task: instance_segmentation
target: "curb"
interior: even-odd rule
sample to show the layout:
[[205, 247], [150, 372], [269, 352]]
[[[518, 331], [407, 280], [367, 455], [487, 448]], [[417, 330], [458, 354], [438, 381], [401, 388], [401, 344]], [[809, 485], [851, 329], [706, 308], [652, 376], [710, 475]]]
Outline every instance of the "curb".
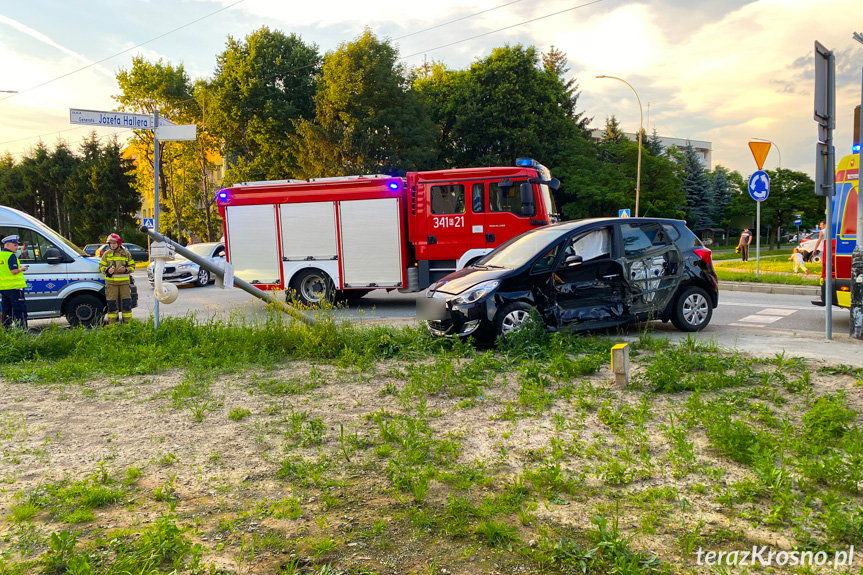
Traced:
[[741, 282], [719, 281], [719, 287], [720, 291], [733, 291], [776, 294], [789, 295], [800, 295], [818, 297], [822, 294], [820, 286], [799, 286], [783, 284], [778, 284], [747, 282]]

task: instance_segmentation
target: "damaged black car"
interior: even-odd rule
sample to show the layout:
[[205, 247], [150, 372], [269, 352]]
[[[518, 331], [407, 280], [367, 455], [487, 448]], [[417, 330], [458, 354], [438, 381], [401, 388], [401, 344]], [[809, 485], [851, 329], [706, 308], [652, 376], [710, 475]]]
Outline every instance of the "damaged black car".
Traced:
[[510, 240], [470, 266], [447, 276], [430, 286], [418, 303], [418, 315], [434, 335], [468, 337], [488, 341], [517, 329], [529, 318], [532, 309], [536, 310], [549, 329], [597, 329], [650, 320], [670, 321], [681, 331], [694, 332], [706, 327], [718, 302], [718, 283], [709, 251], [681, 220], [649, 218], [601, 218], [567, 222], [538, 228]]

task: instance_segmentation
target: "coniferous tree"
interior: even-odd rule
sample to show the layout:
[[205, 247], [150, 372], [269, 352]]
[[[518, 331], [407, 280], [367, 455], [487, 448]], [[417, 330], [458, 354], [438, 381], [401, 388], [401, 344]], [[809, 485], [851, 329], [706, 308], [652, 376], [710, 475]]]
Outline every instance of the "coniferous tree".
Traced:
[[618, 142], [624, 137], [619, 122], [613, 114], [610, 118], [607, 118], [604, 129], [601, 135], [601, 142]]
[[659, 137], [655, 128], [654, 129], [650, 137], [645, 140], [643, 145], [645, 149], [655, 156], [659, 156], [663, 154], [664, 148]]
[[714, 205], [712, 222], [720, 225], [727, 220], [725, 212], [727, 207], [731, 201], [732, 193], [732, 185], [728, 175], [728, 170], [722, 166], [717, 166], [710, 175], [712, 193]]
[[682, 187], [686, 200], [686, 219], [692, 228], [697, 229], [708, 227], [713, 224], [713, 209], [714, 203], [710, 183], [701, 160], [690, 141], [683, 149], [680, 162], [682, 181]]

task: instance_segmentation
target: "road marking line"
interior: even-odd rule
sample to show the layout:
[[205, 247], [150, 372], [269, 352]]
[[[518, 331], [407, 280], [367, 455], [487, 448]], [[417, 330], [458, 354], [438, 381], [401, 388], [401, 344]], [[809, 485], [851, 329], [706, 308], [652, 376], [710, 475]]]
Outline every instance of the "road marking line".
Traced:
[[793, 314], [796, 310], [792, 309], [774, 308], [766, 308], [756, 313], [767, 315], [774, 315], [787, 316]]
[[759, 324], [767, 324], [775, 322], [779, 320], [783, 319], [783, 316], [777, 316], [759, 315], [751, 315], [741, 318], [738, 322], [749, 322]]

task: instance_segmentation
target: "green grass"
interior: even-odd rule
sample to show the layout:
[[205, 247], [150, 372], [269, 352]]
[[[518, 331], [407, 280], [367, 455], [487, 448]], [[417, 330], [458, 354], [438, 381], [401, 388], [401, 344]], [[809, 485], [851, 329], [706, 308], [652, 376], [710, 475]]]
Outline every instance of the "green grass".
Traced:
[[719, 268], [715, 268], [717, 277], [720, 281], [761, 283], [789, 285], [816, 286], [820, 286], [820, 277], [810, 269], [810, 276], [803, 276], [787, 275], [763, 272], [756, 276], [754, 270], [751, 272], [741, 272], [726, 270]]
[[[162, 448], [137, 467], [126, 461], [115, 474], [102, 463], [85, 477], [45, 478], [37, 488], [10, 493], [0, 564], [2, 573], [106, 573], [203, 572], [202, 557], [233, 558], [237, 572], [366, 573], [378, 568], [353, 557], [381, 557], [409, 547], [413, 557], [435, 556], [433, 565], [397, 564], [399, 572], [429, 572], [444, 564], [450, 572], [621, 573], [685, 572], [693, 562], [693, 549], [731, 543], [745, 549], [753, 532], [811, 550], [853, 544], [863, 536], [863, 434], [853, 388], [863, 371], [849, 366], [821, 367], [811, 374], [806, 361], [782, 354], [760, 359], [691, 336], [675, 344], [645, 332], [634, 346], [631, 359], [637, 375], [629, 387], [616, 387], [608, 375], [611, 338], [527, 330], [493, 350], [479, 350], [460, 342], [431, 340], [418, 329], [377, 327], [364, 331], [350, 325], [294, 326], [275, 320], [259, 328], [276, 341], [264, 341], [245, 325], [218, 325], [182, 320], [166, 320], [164, 339], [128, 325], [117, 329], [136, 353], [123, 368], [134, 374], [150, 369], [176, 370], [172, 388], [143, 397], [170, 420], [192, 406], [223, 401], [223, 413], [200, 424], [228, 427], [250, 446], [240, 462], [231, 451], [175, 455]], [[33, 386], [46, 385], [50, 369], [77, 359], [84, 383], [104, 373], [79, 350], [102, 340], [100, 330], [29, 335], [23, 368], [1, 359], [3, 369], [22, 369]], [[10, 411], [0, 423], [7, 444], [38, 441], [40, 431]], [[152, 363], [170, 344], [186, 355], [182, 340], [215, 358], [212, 371], [192, 356]], [[209, 340], [254, 339], [256, 344], [223, 350]], [[106, 532], [103, 516], [122, 529]], [[648, 549], [666, 549], [660, 561]]]
[[805, 264], [810, 273], [809, 276], [792, 274], [793, 266], [789, 258], [790, 254], [773, 257], [762, 257], [758, 265], [759, 275], [755, 276], [756, 262], [751, 256], [749, 262], [735, 261], [721, 261], [714, 263], [714, 268], [719, 279], [723, 281], [739, 281], [761, 283], [776, 283], [792, 285], [819, 285], [822, 272], [822, 264], [809, 263]]
[[[791, 255], [793, 248], [783, 248], [776, 250], [775, 249], [769, 250], [762, 246], [761, 253], [761, 257], [762, 261], [767, 258], [777, 258], [781, 256], [787, 257]], [[712, 261], [740, 260], [740, 254], [732, 249], [730, 252], [717, 253], [714, 251], [712, 255]], [[754, 244], [750, 247], [750, 259], [755, 258], [755, 247]]]

